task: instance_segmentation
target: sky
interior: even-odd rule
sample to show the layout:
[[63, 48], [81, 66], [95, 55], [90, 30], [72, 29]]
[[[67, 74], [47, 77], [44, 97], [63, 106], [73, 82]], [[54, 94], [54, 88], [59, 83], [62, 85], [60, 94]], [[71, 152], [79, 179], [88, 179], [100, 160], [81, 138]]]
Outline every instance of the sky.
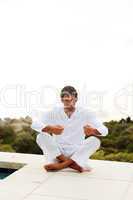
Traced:
[[88, 0], [23, 0], [0, 0], [0, 68], [1, 72], [0, 81], [0, 118], [9, 117], [18, 117], [30, 115], [36, 110], [44, 110], [60, 104], [60, 100], [59, 95], [62, 88], [67, 85], [72, 85], [78, 90], [79, 96], [78, 104], [93, 111], [104, 121], [124, 118], [128, 116], [133, 116], [133, 31], [133, 1], [129, 0], [114, 0], [110, 1], [102, 0], [96, 0], [92, 1]]

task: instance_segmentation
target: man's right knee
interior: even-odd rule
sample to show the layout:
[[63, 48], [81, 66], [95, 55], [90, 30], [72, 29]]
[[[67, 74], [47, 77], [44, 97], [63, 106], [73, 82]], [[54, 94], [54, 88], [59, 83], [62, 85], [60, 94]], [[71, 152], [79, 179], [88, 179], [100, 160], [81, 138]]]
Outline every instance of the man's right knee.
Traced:
[[47, 133], [39, 133], [37, 136], [36, 141], [39, 146], [47, 145], [45, 146], [49, 145], [50, 147], [51, 145], [54, 146], [54, 145], [53, 141], [52, 136], [51, 136]]
[[39, 146], [41, 142], [43, 138], [43, 137], [42, 133], [39, 133], [36, 138], [36, 141]]
[[99, 138], [98, 140], [98, 138], [94, 136], [90, 136], [89, 138], [88, 136], [88, 142], [86, 144], [89, 142], [89, 143], [92, 142], [93, 144], [93, 146], [94, 144], [96, 148], [97, 146], [97, 149], [100, 148], [101, 142]]

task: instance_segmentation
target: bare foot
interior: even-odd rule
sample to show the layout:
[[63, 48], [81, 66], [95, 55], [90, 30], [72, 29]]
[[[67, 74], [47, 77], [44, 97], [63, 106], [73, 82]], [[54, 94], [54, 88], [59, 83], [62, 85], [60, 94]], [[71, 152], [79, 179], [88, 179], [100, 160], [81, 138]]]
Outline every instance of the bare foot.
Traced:
[[69, 167], [76, 170], [80, 172], [83, 172], [83, 168], [80, 166], [75, 162], [72, 163], [74, 164], [69, 165]]
[[91, 169], [83, 169], [82, 173], [83, 172], [91, 172], [93, 170]]
[[44, 169], [48, 170], [46, 171], [55, 170], [60, 170], [66, 168], [71, 164], [73, 163], [73, 160], [69, 159], [68, 160], [58, 163], [53, 163], [46, 165], [44, 165]]
[[[74, 162], [67, 167], [69, 167], [76, 170], [80, 172], [83, 172], [85, 170], [75, 162], [73, 161]], [[58, 156], [57, 159], [61, 162], [65, 162], [63, 161], [69, 160], [69, 158], [63, 155]]]
[[[76, 162], [72, 161], [74, 162], [67, 167], [69, 167], [76, 170], [80, 172], [91, 172], [92, 169], [90, 168], [87, 169], [86, 167], [86, 169], [81, 167], [82, 166], [79, 166]], [[67, 157], [62, 154], [60, 156], [56, 157], [60, 162], [63, 162], [69, 159], [69, 157]]]

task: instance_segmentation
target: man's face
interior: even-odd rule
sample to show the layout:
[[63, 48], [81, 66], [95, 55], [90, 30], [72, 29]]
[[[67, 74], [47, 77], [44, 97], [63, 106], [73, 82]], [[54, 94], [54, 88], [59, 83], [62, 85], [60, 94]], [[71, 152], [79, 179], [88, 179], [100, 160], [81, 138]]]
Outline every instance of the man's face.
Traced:
[[74, 107], [77, 101], [77, 98], [73, 95], [72, 95], [67, 92], [63, 92], [61, 95], [61, 101], [64, 105], [65, 109], [66, 108]]

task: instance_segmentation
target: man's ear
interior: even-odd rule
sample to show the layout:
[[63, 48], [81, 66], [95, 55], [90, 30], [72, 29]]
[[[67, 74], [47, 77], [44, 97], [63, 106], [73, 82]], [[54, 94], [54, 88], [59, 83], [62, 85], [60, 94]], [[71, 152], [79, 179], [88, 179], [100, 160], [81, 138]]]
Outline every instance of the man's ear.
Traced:
[[76, 98], [75, 101], [76, 103], [78, 100], [78, 98]]

